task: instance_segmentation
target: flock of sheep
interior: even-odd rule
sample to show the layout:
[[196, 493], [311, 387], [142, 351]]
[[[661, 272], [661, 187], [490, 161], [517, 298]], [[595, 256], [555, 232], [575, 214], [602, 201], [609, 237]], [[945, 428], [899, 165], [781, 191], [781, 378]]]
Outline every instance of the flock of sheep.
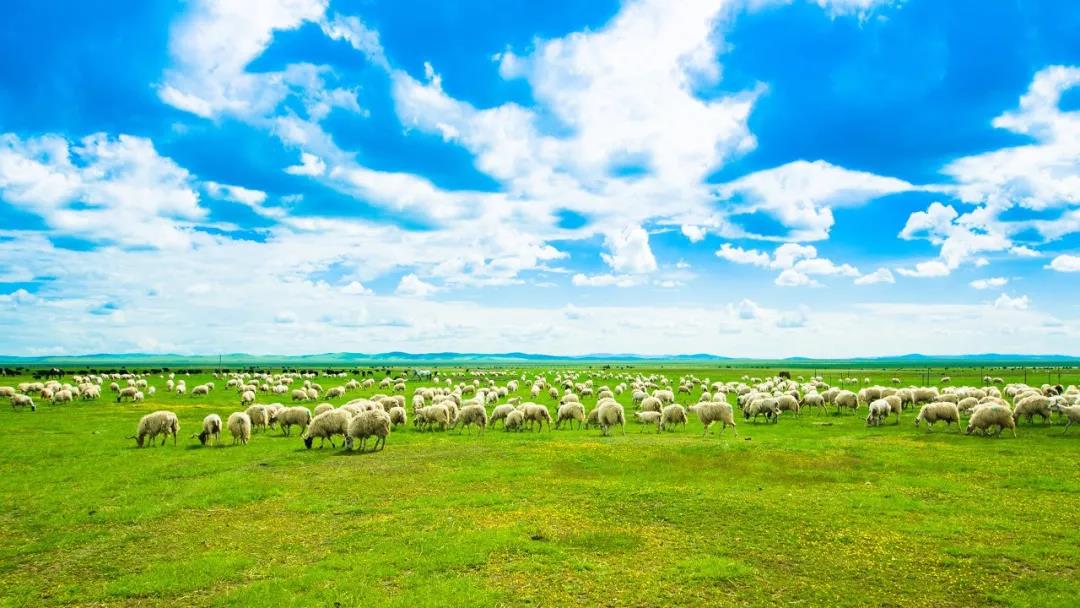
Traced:
[[[903, 412], [917, 407], [915, 426], [967, 422], [966, 432], [999, 436], [1006, 428], [1015, 436], [1017, 422], [1024, 418], [1031, 424], [1035, 416], [1050, 424], [1055, 413], [1065, 420], [1065, 431], [1080, 418], [1080, 390], [1075, 386], [1006, 384], [999, 378], [985, 377], [983, 387], [963, 386], [930, 387], [866, 386], [856, 391], [831, 386], [820, 377], [743, 378], [739, 381], [715, 382], [689, 374], [674, 383], [665, 375], [564, 370], [552, 373], [514, 377], [499, 372], [473, 371], [466, 380], [428, 376], [421, 386], [414, 386], [408, 405], [405, 396], [409, 382], [403, 377], [381, 379], [377, 388], [389, 392], [351, 400], [338, 407], [323, 401], [310, 410], [306, 405], [258, 404], [259, 395], [289, 395], [294, 403], [346, 397], [350, 392], [375, 388], [375, 379], [353, 379], [324, 391], [315, 373], [214, 373], [215, 380], [187, 389], [186, 380], [169, 373], [164, 388], [177, 395], [208, 396], [223, 381], [225, 390], [235, 391], [242, 410], [231, 413], [224, 422], [217, 413], [205, 416], [200, 432], [194, 436], [204, 445], [218, 445], [226, 428], [235, 446], [249, 443], [253, 433], [275, 428], [288, 437], [295, 426], [307, 448], [341, 437], [344, 448], [366, 450], [368, 439], [374, 439], [373, 450], [382, 449], [392, 430], [410, 422], [419, 430], [460, 428], [483, 432], [501, 421], [504, 431], [538, 430], [563, 427], [598, 428], [605, 437], [616, 427], [625, 435], [626, 409], [620, 399], [631, 406], [635, 422], [660, 432], [686, 426], [690, 414], [697, 415], [707, 436], [713, 423], [720, 423], [720, 434], [730, 426], [737, 437], [736, 407], [745, 420], [777, 423], [784, 413], [799, 417], [806, 408], [816, 413], [854, 414], [865, 407], [867, 426], [878, 426], [894, 416], [898, 425]], [[0, 386], [0, 397], [10, 398], [12, 407], [36, 410], [33, 395], [53, 403], [100, 399], [105, 385], [118, 401], [140, 402], [157, 393], [147, 377], [135, 374], [77, 375], [69, 385], [56, 381], [20, 383], [17, 387]], [[175, 445], [181, 424], [175, 412], [161, 410], [142, 417], [133, 436], [139, 447], [172, 438]], [[521, 386], [529, 386], [530, 402], [515, 395]], [[554, 402], [555, 416], [547, 406], [537, 402], [548, 397]], [[329, 378], [344, 378], [345, 373], [334, 373]]]

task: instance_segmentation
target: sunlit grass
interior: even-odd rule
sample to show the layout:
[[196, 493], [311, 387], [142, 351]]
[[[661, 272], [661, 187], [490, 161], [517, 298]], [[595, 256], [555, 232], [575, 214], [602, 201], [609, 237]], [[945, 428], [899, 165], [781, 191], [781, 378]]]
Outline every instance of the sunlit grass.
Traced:
[[[392, 433], [383, 452], [343, 455], [339, 449], [305, 450], [299, 438], [259, 432], [247, 447], [202, 448], [190, 437], [211, 410], [225, 416], [239, 408], [237, 395], [219, 387], [206, 399], [161, 394], [144, 404], [86, 403], [39, 407], [38, 412], [0, 410], [0, 601], [5, 605], [385, 605], [394, 606], [591, 605], [1066, 606], [1080, 605], [1076, 568], [1080, 556], [1080, 434], [1061, 436], [1061, 425], [1020, 424], [1019, 438], [992, 439], [913, 428], [910, 410], [900, 424], [867, 429], [863, 416], [783, 416], [777, 425], [738, 421], [740, 436], [704, 437], [694, 417], [686, 430], [655, 435], [628, 424], [626, 436], [600, 437], [598, 430], [527, 433], [422, 433], [409, 428]], [[171, 408], [181, 419], [181, 445], [138, 449], [127, 439], [142, 413]], [[698, 368], [693, 373], [718, 381], [757, 371]], [[982, 384], [978, 369], [966, 379], [951, 369], [953, 383]], [[899, 372], [884, 369], [872, 378], [883, 385]], [[663, 369], [674, 378], [688, 370]]]

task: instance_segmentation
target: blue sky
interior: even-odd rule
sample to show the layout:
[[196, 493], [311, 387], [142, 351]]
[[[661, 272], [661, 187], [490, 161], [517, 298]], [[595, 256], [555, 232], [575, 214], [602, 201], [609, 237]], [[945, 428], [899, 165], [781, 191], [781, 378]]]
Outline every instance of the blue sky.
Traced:
[[1010, 352], [1080, 354], [1080, 37], [1080, 14], [1064, 2], [1008, 3], [867, 0], [501, 1], [194, 0], [186, 3], [124, 2], [101, 6], [49, 1], [6, 6], [0, 24], [0, 317], [6, 354], [72, 354], [97, 352], [276, 353], [411, 351], [708, 353], [764, 357]]

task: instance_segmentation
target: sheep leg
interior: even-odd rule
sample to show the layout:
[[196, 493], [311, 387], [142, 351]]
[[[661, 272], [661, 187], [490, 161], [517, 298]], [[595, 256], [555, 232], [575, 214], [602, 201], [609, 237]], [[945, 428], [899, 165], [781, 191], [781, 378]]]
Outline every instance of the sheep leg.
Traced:
[[1071, 419], [1066, 420], [1066, 424], [1062, 434], [1063, 435], [1067, 432], [1072, 423]]

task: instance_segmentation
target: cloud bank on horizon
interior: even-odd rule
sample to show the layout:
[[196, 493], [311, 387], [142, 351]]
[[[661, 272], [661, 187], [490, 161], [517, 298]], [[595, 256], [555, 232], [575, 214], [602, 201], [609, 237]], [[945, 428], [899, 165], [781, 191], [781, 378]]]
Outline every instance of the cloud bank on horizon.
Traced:
[[992, 352], [1080, 354], [1080, 20], [1065, 1], [973, 8], [927, 0], [662, 0], [524, 2], [369, 2], [338, 0], [195, 0], [180, 6], [90, 7], [71, 2], [65, 11], [33, 4], [5, 7], [0, 42], [0, 309], [5, 354], [32, 355], [100, 352], [277, 353], [410, 351], [709, 353], [750, 357], [887, 355]]

